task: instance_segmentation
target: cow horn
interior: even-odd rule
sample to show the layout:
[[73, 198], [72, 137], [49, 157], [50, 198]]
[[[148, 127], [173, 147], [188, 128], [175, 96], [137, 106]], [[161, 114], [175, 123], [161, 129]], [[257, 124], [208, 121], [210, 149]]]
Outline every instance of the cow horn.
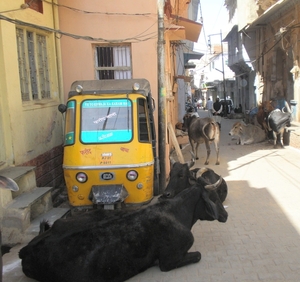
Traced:
[[196, 175], [196, 178], [201, 177], [204, 172], [208, 171], [209, 170], [205, 167], [204, 167], [199, 170], [198, 171]]
[[192, 156], [191, 162], [190, 160], [187, 164], [188, 166], [188, 168], [191, 168], [195, 163], [195, 156], [193, 152], [191, 150], [190, 152]]
[[209, 190], [215, 190], [219, 187], [222, 182], [223, 178], [222, 179], [221, 175], [219, 179], [216, 183], [212, 184], [205, 185], [205, 188]]
[[281, 111], [284, 113], [286, 113], [285, 110], [286, 109], [288, 113], [292, 113], [292, 111], [287, 107], [283, 107]]

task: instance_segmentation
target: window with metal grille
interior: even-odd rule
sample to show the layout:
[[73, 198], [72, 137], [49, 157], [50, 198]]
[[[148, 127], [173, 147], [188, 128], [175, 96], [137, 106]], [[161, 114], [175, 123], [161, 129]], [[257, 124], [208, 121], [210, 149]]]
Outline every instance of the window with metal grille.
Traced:
[[24, 29], [16, 28], [17, 44], [19, 66], [20, 86], [21, 89], [22, 101], [27, 101], [43, 99], [50, 98], [50, 89], [49, 70], [47, 50], [47, 40], [46, 36]]
[[97, 45], [95, 48], [95, 65], [96, 75], [97, 79], [132, 79], [131, 56], [131, 50], [130, 45], [108, 46], [101, 46]]

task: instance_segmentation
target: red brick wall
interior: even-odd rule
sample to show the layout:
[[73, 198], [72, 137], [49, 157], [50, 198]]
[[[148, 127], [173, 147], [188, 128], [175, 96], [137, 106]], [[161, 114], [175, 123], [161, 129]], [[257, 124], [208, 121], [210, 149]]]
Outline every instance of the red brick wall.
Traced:
[[64, 183], [62, 164], [63, 160], [63, 146], [57, 146], [51, 150], [39, 156], [34, 159], [23, 164], [20, 166], [35, 166], [36, 168], [35, 172], [36, 176], [37, 187], [57, 187]]

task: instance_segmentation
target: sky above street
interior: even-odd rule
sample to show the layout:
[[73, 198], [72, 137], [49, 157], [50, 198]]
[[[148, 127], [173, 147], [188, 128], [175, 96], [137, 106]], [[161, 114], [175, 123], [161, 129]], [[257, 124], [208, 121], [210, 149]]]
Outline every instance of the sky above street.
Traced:
[[225, 0], [200, 0], [200, 8], [198, 14], [198, 19], [200, 19], [202, 13], [203, 27], [200, 34], [198, 42], [194, 44], [194, 51], [202, 53], [206, 53], [208, 51], [207, 44], [208, 40], [208, 36], [212, 34], [217, 34], [211, 37], [211, 44], [219, 44], [221, 38], [219, 34], [223, 28], [224, 29], [228, 22], [228, 13], [226, 8], [224, 5]]

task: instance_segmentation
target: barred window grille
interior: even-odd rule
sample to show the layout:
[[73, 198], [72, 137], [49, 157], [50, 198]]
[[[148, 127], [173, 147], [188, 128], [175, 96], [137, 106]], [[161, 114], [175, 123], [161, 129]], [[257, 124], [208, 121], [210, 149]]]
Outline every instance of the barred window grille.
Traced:
[[37, 47], [38, 53], [37, 51], [38, 57], [37, 62], [39, 74], [39, 80], [40, 86], [39, 84], [42, 99], [46, 98], [50, 98], [50, 85], [48, 67], [47, 47], [46, 44], [46, 37], [41, 35], [37, 35]]
[[97, 45], [95, 48], [95, 65], [96, 75], [97, 79], [132, 79], [131, 55], [131, 50], [130, 45], [111, 46], [107, 46], [102, 45], [102, 46]]
[[17, 37], [18, 53], [20, 84], [21, 91], [22, 101], [27, 101], [43, 99], [50, 98], [50, 87], [49, 70], [47, 50], [47, 40], [46, 36], [30, 31], [23, 29], [17, 28], [16, 33]]

